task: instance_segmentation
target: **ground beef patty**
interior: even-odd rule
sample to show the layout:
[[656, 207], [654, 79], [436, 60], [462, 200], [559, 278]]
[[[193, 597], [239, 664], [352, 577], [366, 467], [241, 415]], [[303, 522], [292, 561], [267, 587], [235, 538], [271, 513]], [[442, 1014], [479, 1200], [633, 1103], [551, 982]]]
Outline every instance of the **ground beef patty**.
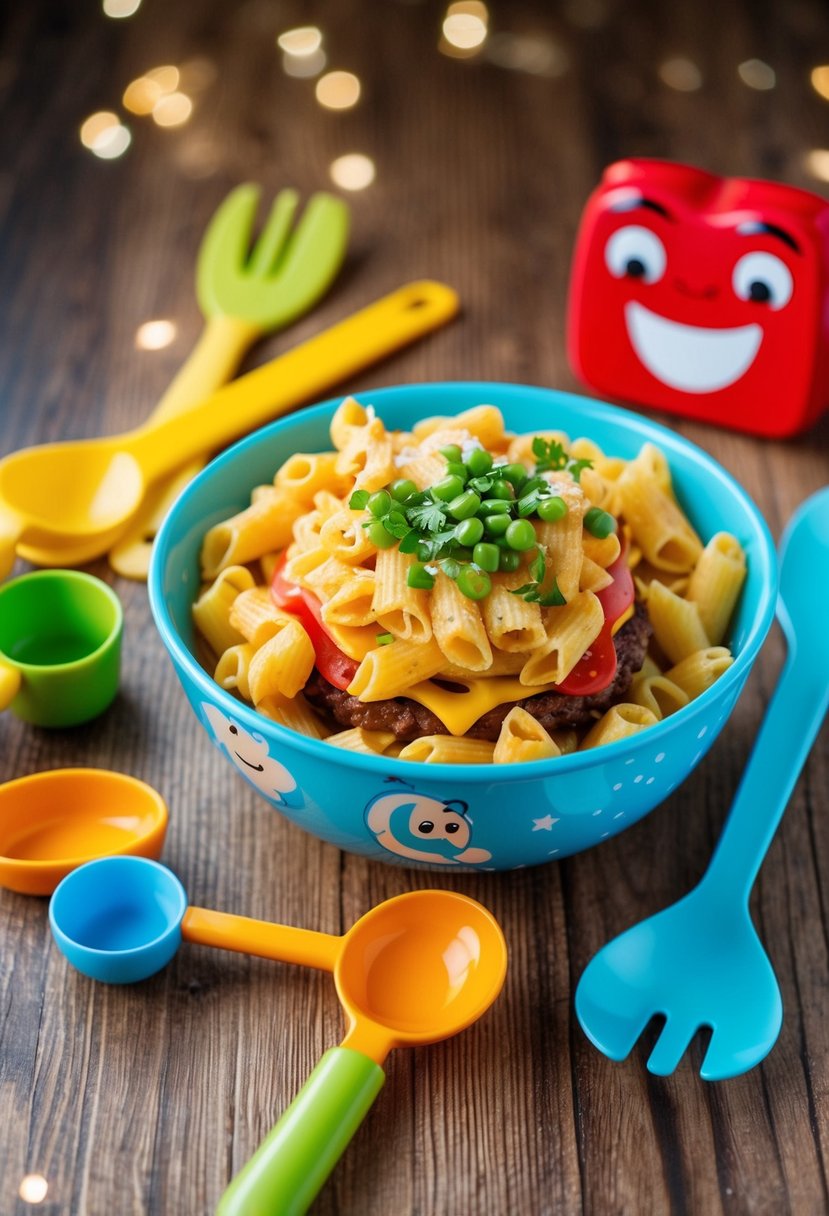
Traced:
[[[517, 702], [532, 715], [548, 730], [586, 724], [627, 693], [634, 673], [641, 668], [651, 631], [650, 625], [642, 609], [637, 607], [636, 613], [619, 631], [614, 640], [617, 653], [617, 673], [608, 688], [590, 696], [570, 696], [548, 692], [534, 695]], [[330, 684], [315, 668], [304, 690], [309, 701], [319, 708], [327, 711], [344, 727], [361, 727], [365, 729], [391, 731], [401, 741], [407, 742], [426, 735], [449, 733], [440, 719], [426, 707], [404, 697], [366, 703]], [[503, 719], [516, 702], [496, 707], [484, 714], [467, 732], [468, 737], [496, 741]]]

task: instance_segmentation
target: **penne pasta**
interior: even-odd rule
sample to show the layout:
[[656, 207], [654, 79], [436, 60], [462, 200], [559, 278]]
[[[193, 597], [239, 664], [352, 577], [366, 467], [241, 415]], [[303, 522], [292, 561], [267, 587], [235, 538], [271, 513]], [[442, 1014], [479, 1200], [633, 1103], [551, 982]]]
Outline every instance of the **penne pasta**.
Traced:
[[328, 735], [325, 727], [303, 696], [299, 695], [293, 698], [285, 698], [278, 694], [272, 694], [257, 703], [255, 707], [258, 712], [287, 728], [312, 738], [323, 739]]
[[251, 658], [248, 673], [250, 699], [257, 704], [274, 695], [291, 698], [303, 689], [314, 665], [314, 650], [307, 633], [296, 618], [288, 618], [279, 630], [257, 649]]
[[238, 692], [241, 697], [247, 700], [251, 700], [249, 677], [250, 664], [255, 652], [254, 646], [246, 642], [241, 644], [231, 646], [224, 650], [219, 659], [214, 672], [214, 679], [218, 685], [228, 691]]
[[293, 523], [304, 510], [301, 502], [282, 493], [273, 487], [264, 487], [264, 492], [258, 495], [249, 507], [210, 529], [204, 539], [201, 556], [202, 572], [205, 579], [213, 579], [227, 566], [242, 564], [259, 558], [265, 553], [286, 547], [292, 539]]
[[521, 683], [528, 686], [562, 682], [597, 636], [604, 622], [604, 615], [600, 602], [591, 591], [577, 593], [565, 606], [545, 610], [547, 639], [543, 647], [532, 653], [523, 666], [519, 678]]
[[718, 646], [724, 638], [746, 575], [746, 561], [744, 552], [735, 537], [725, 532], [718, 532], [706, 544], [688, 581], [687, 598], [697, 605], [701, 621], [709, 642]]
[[631, 530], [634, 539], [641, 548], [648, 561], [657, 568], [676, 573], [689, 573], [703, 551], [701, 541], [673, 497], [666, 463], [653, 445], [646, 443], [635, 460], [629, 463], [618, 479], [619, 506]]
[[493, 754], [493, 762], [497, 764], [523, 762], [560, 756], [561, 750], [551, 736], [535, 718], [520, 706], [514, 706], [503, 720]]
[[733, 659], [727, 648], [719, 646], [705, 648], [690, 654], [666, 672], [667, 677], [683, 690], [690, 699], [694, 699], [714, 683], [732, 663]]
[[686, 692], [666, 675], [658, 674], [654, 675], [638, 675], [633, 680], [628, 695], [629, 702], [648, 708], [657, 719], [661, 720], [688, 704], [689, 698]]
[[375, 584], [371, 607], [374, 617], [382, 628], [392, 633], [395, 637], [414, 642], [427, 642], [432, 636], [432, 602], [426, 591], [409, 587], [407, 581], [408, 574], [414, 563], [414, 557], [403, 553], [396, 546], [377, 553], [375, 568]]
[[[336, 492], [340, 487], [340, 481], [335, 472], [337, 452], [311, 453], [296, 453], [287, 460], [276, 473], [274, 483], [276, 487], [290, 497], [298, 500], [307, 508], [313, 503], [315, 494], [321, 491]], [[344, 493], [348, 485], [344, 480], [341, 487]]]
[[253, 576], [245, 566], [229, 566], [222, 571], [212, 584], [204, 590], [192, 607], [192, 613], [195, 626], [217, 656], [231, 646], [244, 642], [245, 638], [230, 622], [230, 610], [239, 593], [254, 586]]
[[698, 605], [679, 596], [657, 581], [653, 581], [650, 585], [647, 602], [648, 615], [653, 629], [655, 641], [671, 663], [676, 663], [694, 652], [708, 647], [709, 641], [701, 621]]
[[469, 672], [485, 671], [492, 663], [492, 653], [491, 644], [477, 603], [463, 595], [454, 581], [440, 570], [435, 577], [435, 583], [431, 593], [432, 629], [434, 638], [446, 661], [465, 668]]
[[429, 764], [441, 763], [452, 764], [465, 764], [492, 763], [495, 744], [491, 742], [469, 738], [443, 735], [432, 735], [419, 738], [405, 745], [398, 754], [398, 758], [404, 760], [418, 761]]
[[360, 727], [356, 727], [327, 736], [326, 742], [347, 750], [363, 754], [384, 754], [395, 741], [395, 735], [391, 732], [366, 730]]
[[481, 610], [486, 629], [493, 646], [507, 652], [524, 653], [536, 649], [546, 641], [546, 633], [539, 605], [525, 600], [511, 593], [526, 580], [526, 570], [520, 569], [513, 574], [495, 576], [492, 591], [483, 602]]
[[647, 708], [637, 704], [623, 703], [610, 707], [590, 730], [582, 741], [579, 750], [585, 750], [627, 738], [648, 727], [656, 724], [658, 718]]
[[275, 605], [268, 588], [256, 586], [242, 592], [234, 600], [230, 610], [230, 624], [250, 643], [256, 648], [260, 646], [283, 627], [287, 620], [293, 619]]
[[408, 688], [437, 674], [445, 664], [445, 657], [434, 639], [426, 644], [398, 640], [372, 651], [364, 658], [347, 690], [352, 695], [365, 702], [380, 700], [402, 694]]

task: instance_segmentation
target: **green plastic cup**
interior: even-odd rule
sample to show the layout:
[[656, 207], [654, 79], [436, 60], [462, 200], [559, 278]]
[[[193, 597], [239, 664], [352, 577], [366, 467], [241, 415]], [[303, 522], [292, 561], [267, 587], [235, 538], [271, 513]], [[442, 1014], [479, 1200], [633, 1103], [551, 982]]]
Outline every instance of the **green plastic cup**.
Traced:
[[79, 570], [39, 570], [0, 585], [0, 709], [10, 708], [19, 718], [42, 727], [63, 727], [81, 724], [103, 713], [118, 691], [123, 615], [120, 600], [107, 584]]

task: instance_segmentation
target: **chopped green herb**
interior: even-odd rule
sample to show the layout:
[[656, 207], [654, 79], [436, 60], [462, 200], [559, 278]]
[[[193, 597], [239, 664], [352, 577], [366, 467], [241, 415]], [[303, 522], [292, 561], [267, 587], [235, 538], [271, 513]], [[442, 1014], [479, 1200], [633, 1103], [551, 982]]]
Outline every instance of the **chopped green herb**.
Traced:
[[376, 643], [381, 646], [391, 644], [394, 639], [391, 633], [386, 632], [376, 635]]

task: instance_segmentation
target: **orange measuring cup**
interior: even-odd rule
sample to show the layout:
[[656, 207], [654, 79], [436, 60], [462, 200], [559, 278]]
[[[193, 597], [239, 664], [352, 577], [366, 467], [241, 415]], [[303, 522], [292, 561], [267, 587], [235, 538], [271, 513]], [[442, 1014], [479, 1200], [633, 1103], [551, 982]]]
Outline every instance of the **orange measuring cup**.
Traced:
[[382, 1062], [393, 1047], [426, 1045], [449, 1037], [471, 1025], [485, 1012], [501, 991], [506, 971], [507, 947], [499, 924], [488, 910], [467, 896], [444, 890], [420, 890], [395, 897], [372, 908], [342, 937], [282, 926], [270, 926], [196, 908], [186, 910], [181, 927], [183, 939], [299, 962], [333, 972], [337, 992], [349, 1024], [341, 1045], [326, 1051], [297, 1096], [225, 1192], [216, 1216], [247, 1216], [259, 1212], [293, 1216], [305, 1212], [369, 1110], [385, 1079]]

